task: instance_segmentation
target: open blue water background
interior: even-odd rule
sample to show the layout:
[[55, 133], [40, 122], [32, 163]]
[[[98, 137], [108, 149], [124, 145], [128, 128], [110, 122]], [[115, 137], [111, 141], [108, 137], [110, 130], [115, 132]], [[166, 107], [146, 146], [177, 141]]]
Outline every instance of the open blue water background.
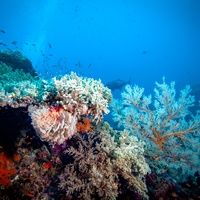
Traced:
[[[41, 77], [49, 78], [56, 75], [68, 73], [71, 70], [83, 75], [97, 79], [101, 79], [104, 84], [108, 82], [119, 78], [127, 82], [131, 76], [131, 83], [144, 87], [148, 93], [152, 91], [155, 81], [161, 82], [164, 75], [168, 83], [173, 80], [176, 81], [177, 88], [182, 88], [187, 84], [193, 85], [198, 88], [200, 73], [200, 0], [64, 0], [36, 0], [32, 1], [22, 0], [18, 1], [12, 0], [0, 0], [0, 29], [7, 33], [0, 33], [0, 41], [8, 45], [6, 47], [1, 45], [0, 49], [18, 49], [32, 61], [33, 65]], [[17, 45], [12, 44], [13, 40], [17, 42]], [[113, 95], [118, 95], [115, 91]]]

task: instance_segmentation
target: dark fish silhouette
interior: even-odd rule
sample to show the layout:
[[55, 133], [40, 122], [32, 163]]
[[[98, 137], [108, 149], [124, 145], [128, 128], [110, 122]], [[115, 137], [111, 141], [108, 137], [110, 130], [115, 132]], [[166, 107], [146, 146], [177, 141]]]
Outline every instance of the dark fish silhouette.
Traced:
[[7, 33], [3, 30], [0, 30], [0, 32], [5, 33], [3, 34]]
[[131, 79], [130, 77], [129, 81], [126, 82], [126, 81], [118, 79], [116, 80], [111, 81], [106, 84], [107, 87], [113, 91], [118, 89], [119, 90], [123, 89], [121, 88], [128, 84], [130, 84]]
[[196, 181], [198, 186], [200, 186], [200, 175], [197, 170], [194, 175], [195, 177], [196, 175]]
[[52, 48], [51, 44], [49, 42], [48, 44], [49, 48]]
[[7, 46], [5, 43], [1, 42], [0, 41], [0, 45], [5, 46]]
[[148, 53], [147, 52], [145, 49], [142, 53], [143, 53], [144, 55]]
[[18, 44], [17, 43], [17, 41], [10, 42], [14, 45]]

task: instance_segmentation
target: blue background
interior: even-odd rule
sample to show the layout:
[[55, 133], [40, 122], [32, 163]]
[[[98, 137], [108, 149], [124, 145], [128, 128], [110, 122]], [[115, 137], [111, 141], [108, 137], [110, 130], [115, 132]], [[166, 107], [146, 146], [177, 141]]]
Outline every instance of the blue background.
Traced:
[[[131, 76], [131, 84], [137, 84], [146, 89], [147, 93], [151, 92], [155, 85], [155, 81], [162, 82], [162, 77], [165, 76], [168, 83], [174, 79], [178, 88], [183, 88], [187, 83], [199, 89], [200, 65], [200, 0], [65, 0], [33, 0], [35, 1], [25, 0], [18, 1], [12, 0], [0, 0], [0, 29], [5, 31], [5, 34], [0, 32], [0, 42], [7, 44], [7, 47], [0, 45], [0, 49], [18, 49], [31, 60], [39, 75], [46, 78], [67, 73], [71, 70], [79, 74], [97, 79], [101, 79], [104, 84], [110, 81], [119, 78], [127, 82]], [[11, 44], [14, 41], [18, 41], [16, 45]], [[114, 91], [114, 95], [119, 94]]]

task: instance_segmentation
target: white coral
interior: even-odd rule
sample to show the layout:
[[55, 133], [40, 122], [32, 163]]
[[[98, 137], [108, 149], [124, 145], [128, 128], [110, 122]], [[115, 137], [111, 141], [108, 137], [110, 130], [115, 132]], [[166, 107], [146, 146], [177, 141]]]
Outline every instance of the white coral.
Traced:
[[106, 114], [109, 113], [108, 107], [112, 97], [111, 91], [108, 88], [104, 87], [100, 80], [98, 81], [95, 80], [91, 78], [78, 77], [75, 73], [71, 73], [70, 75], [66, 75], [61, 78], [53, 78], [53, 84], [56, 89], [57, 96], [54, 98], [58, 100], [57, 101], [56, 103], [62, 106], [64, 109], [69, 111], [75, 115], [79, 116], [85, 114], [91, 115], [94, 121], [95, 119], [98, 123], [102, 118], [104, 113]]
[[64, 141], [72, 137], [76, 132], [76, 128], [77, 118], [70, 113], [61, 108], [50, 107], [43, 106], [39, 107], [30, 105], [28, 108], [29, 114], [30, 115], [32, 120], [32, 124], [36, 132], [41, 139], [42, 140], [46, 141], [53, 145], [56, 144], [60, 144], [64, 143]]

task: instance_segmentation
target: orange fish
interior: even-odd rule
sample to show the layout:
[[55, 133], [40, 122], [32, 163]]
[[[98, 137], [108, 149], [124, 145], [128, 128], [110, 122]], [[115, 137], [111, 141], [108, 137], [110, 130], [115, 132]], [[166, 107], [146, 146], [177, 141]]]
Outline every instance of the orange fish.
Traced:
[[30, 193], [27, 193], [26, 196], [30, 197], [34, 197], [34, 195]]
[[172, 197], [178, 197], [178, 195], [174, 192], [170, 195], [172, 195]]
[[161, 156], [158, 155], [153, 157], [156, 161], [160, 159], [158, 158]]
[[16, 155], [13, 157], [14, 161], [20, 161], [20, 157]]
[[168, 168], [164, 169], [160, 172], [163, 174], [168, 171]]
[[49, 169], [52, 165], [52, 162], [46, 162], [48, 163], [45, 163], [41, 166], [45, 169]]

